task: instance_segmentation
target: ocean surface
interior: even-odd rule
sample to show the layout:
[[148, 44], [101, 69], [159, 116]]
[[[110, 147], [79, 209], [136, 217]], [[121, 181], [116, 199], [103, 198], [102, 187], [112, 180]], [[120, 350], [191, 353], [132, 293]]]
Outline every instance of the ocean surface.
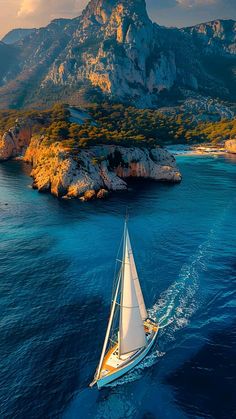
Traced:
[[[113, 194], [108, 201], [86, 203], [58, 200], [49, 195], [43, 195], [31, 189], [26, 167], [21, 162], [8, 162], [0, 164], [0, 419], [58, 418], [69, 419], [97, 418], [102, 419], [134, 418], [141, 419], [209, 418], [230, 419], [236, 417], [235, 381], [236, 313], [236, 157], [180, 156], [176, 159], [183, 174], [183, 182], [179, 185], [138, 182], [131, 184], [129, 192]], [[129, 229], [140, 278], [148, 308], [159, 321], [161, 328], [156, 345], [148, 357], [135, 369], [110, 387], [101, 391], [88, 388], [100, 356], [109, 312], [115, 261], [123, 229], [124, 215], [128, 205], [130, 214]]]

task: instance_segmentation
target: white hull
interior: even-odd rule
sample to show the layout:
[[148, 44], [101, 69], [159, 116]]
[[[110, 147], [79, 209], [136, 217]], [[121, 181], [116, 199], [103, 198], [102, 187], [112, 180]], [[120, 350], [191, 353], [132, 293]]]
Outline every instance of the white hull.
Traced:
[[151, 349], [154, 344], [155, 341], [157, 336], [158, 330], [157, 330], [146, 348], [143, 350], [134, 358], [127, 364], [123, 367], [118, 369], [117, 371], [110, 374], [100, 379], [96, 382], [98, 389], [100, 389], [108, 385], [112, 382], [123, 376], [140, 363], [145, 357]]

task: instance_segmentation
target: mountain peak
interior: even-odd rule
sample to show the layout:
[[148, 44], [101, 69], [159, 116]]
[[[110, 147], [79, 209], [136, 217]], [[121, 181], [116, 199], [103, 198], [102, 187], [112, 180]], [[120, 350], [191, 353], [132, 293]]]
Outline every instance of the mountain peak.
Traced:
[[[182, 29], [167, 29], [152, 23], [147, 13], [145, 0], [91, 0], [79, 18], [68, 20], [60, 19], [53, 22], [45, 28], [41, 28], [17, 44], [17, 48], [13, 49], [0, 43], [0, 106], [24, 106], [30, 103], [44, 103], [44, 98], [52, 97], [50, 101], [68, 99], [75, 101], [100, 100], [105, 97], [134, 104], [139, 107], [148, 107], [159, 106], [159, 102], [172, 101], [172, 94], [176, 98], [176, 92], [185, 95], [187, 91], [204, 92], [209, 96], [219, 95], [225, 99], [235, 94], [234, 64], [236, 55], [235, 22], [216, 20], [212, 22]], [[26, 97], [24, 93], [28, 82], [32, 87]], [[16, 85], [14, 96], [11, 87]], [[208, 62], [209, 55], [212, 63]]]
[[146, 4], [146, 0], [90, 0], [90, 1], [83, 13], [83, 17], [89, 18], [93, 17], [100, 23], [106, 23], [110, 18], [114, 10], [120, 6], [121, 9], [123, 5], [123, 7], [127, 13], [132, 13], [136, 12], [138, 14], [142, 13], [145, 16], [147, 16]]

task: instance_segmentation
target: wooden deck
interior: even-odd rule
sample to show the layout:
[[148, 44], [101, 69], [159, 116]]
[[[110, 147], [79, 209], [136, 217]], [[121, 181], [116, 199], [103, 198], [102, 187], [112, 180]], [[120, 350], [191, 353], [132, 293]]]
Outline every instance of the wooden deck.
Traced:
[[113, 352], [115, 352], [115, 351], [118, 347], [118, 343], [112, 347], [107, 353], [104, 359], [104, 361], [102, 365], [102, 370], [108, 370], [109, 372], [109, 374], [116, 370], [116, 368], [115, 368], [110, 365], [108, 365], [108, 362]]
[[[101, 377], [102, 371], [106, 370], [107, 372], [106, 376], [111, 374], [119, 368], [116, 368], [111, 365], [110, 365], [109, 361], [112, 355], [118, 348], [118, 343], [117, 343], [109, 350], [105, 356], [102, 366], [100, 377]], [[144, 323], [144, 327], [145, 333], [157, 332], [159, 328], [160, 327], [156, 324], [152, 322], [149, 322], [145, 321]]]

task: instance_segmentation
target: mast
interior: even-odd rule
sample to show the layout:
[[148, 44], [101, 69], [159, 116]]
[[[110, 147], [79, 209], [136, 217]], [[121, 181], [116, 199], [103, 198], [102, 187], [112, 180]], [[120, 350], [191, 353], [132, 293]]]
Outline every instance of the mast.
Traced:
[[106, 350], [108, 343], [111, 330], [116, 307], [118, 294], [121, 280], [121, 273], [120, 271], [116, 290], [115, 293], [112, 305], [110, 316], [109, 320], [106, 334], [102, 351], [99, 364], [96, 372], [94, 380], [96, 381], [99, 377], [101, 372], [103, 361], [105, 356]]

